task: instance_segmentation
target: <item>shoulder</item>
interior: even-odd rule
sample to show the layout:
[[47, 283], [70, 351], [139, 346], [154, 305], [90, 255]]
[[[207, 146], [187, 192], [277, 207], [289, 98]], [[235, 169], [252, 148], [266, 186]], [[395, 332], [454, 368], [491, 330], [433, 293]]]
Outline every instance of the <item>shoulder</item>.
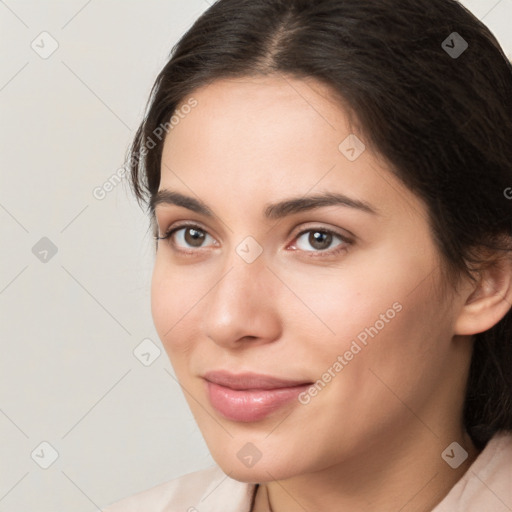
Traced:
[[486, 510], [496, 512], [510, 512], [512, 508], [512, 432], [500, 432], [492, 438], [461, 479], [451, 490], [442, 502], [432, 512], [479, 512]]
[[191, 473], [141, 492], [117, 502], [102, 510], [106, 512], [173, 512], [178, 510], [185, 512], [206, 512], [219, 510], [221, 504], [223, 512], [248, 512], [250, 505], [255, 485], [241, 482], [232, 479], [228, 476], [216, 465], [209, 468]]

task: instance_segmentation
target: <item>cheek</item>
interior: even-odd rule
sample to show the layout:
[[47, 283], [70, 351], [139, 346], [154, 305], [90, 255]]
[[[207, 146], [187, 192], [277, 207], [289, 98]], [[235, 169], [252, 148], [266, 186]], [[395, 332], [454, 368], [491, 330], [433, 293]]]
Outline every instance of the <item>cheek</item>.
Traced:
[[154, 267], [151, 285], [151, 311], [154, 324], [161, 341], [169, 355], [177, 351], [184, 351], [187, 347], [188, 341], [193, 335], [194, 324], [191, 320], [194, 312], [202, 296], [206, 293], [196, 275], [195, 280], [193, 275], [178, 269], [173, 270], [165, 262], [163, 257], [158, 256]]
[[[367, 255], [360, 253], [357, 258], [347, 259], [343, 269], [319, 268], [293, 276], [290, 270], [284, 280], [294, 283], [294, 292], [309, 309], [311, 314], [300, 304], [292, 311], [288, 305], [289, 314], [297, 318], [302, 331], [309, 334], [301, 338], [306, 342], [316, 363], [316, 371], [329, 368], [336, 360], [338, 355], [347, 354], [350, 364], [357, 359], [362, 364], [387, 362], [395, 367], [405, 361], [410, 361], [417, 365], [422, 365], [421, 356], [441, 342], [449, 324], [443, 320], [444, 306], [439, 301], [431, 282], [438, 277], [427, 247], [423, 252], [398, 252], [394, 246], [384, 247], [380, 250]], [[360, 379], [367, 379], [367, 375], [361, 375]], [[299, 305], [304, 310], [299, 314]]]
[[307, 272], [293, 273], [289, 270], [282, 280], [293, 284], [294, 298], [289, 292], [283, 293], [282, 305], [291, 326], [295, 324], [302, 332], [310, 334], [300, 338], [315, 344], [315, 355], [328, 354], [331, 358], [333, 353], [341, 353], [349, 348], [352, 340], [359, 339], [363, 342], [368, 335], [367, 331], [376, 325], [379, 332], [387, 329], [402, 309], [400, 301], [404, 294], [392, 279], [380, 269], [366, 267], [362, 270], [354, 265], [348, 265], [344, 268], [313, 268]]
[[324, 344], [322, 357], [317, 368], [319, 377], [338, 361], [338, 356], [342, 356], [341, 364], [334, 368], [339, 370], [330, 391], [324, 394], [326, 400], [340, 405], [339, 411], [345, 411], [357, 399], [359, 413], [377, 418], [384, 422], [393, 417], [402, 414], [403, 402], [414, 408], [421, 407], [437, 387], [445, 365], [444, 360], [449, 349], [449, 315], [442, 312], [443, 305], [438, 302], [428, 279], [415, 289], [408, 281], [396, 282], [398, 286], [391, 288], [383, 288], [377, 297], [364, 298], [365, 306], [355, 307], [345, 297], [339, 301], [347, 307], [346, 311], [353, 310], [355, 315], [344, 320], [341, 313], [334, 327], [339, 333], [336, 343]]

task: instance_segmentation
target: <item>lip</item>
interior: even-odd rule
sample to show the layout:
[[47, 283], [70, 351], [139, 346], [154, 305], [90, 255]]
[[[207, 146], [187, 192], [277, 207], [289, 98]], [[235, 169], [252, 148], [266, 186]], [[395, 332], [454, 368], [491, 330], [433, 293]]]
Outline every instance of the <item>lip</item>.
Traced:
[[208, 396], [211, 404], [216, 411], [229, 420], [241, 422], [253, 422], [261, 420], [297, 398], [299, 394], [312, 385], [311, 381], [283, 379], [271, 376], [252, 373], [234, 374], [223, 371], [207, 372], [203, 377], [205, 381]]

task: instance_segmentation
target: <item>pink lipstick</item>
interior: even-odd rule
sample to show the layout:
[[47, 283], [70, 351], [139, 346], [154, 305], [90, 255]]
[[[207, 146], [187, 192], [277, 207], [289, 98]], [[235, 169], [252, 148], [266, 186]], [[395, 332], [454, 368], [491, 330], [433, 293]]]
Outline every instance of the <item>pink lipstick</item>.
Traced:
[[260, 375], [252, 373], [247, 373], [235, 375], [224, 371], [207, 372], [204, 377], [209, 399], [214, 409], [227, 419], [240, 422], [255, 422], [263, 419], [287, 404], [294, 401], [298, 403], [297, 398], [299, 394], [307, 389], [313, 383], [308, 381], [288, 380], [265, 375]]

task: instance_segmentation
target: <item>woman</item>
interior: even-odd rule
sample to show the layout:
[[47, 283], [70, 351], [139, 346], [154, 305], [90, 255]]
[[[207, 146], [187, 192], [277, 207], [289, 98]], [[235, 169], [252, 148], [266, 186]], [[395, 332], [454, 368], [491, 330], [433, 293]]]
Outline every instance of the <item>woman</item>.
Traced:
[[512, 511], [512, 315], [512, 271], [510, 233], [512, 217], [512, 67], [490, 31], [455, 0], [220, 0], [201, 16], [176, 47], [154, 86], [147, 114], [131, 147], [129, 162], [135, 196], [148, 204], [157, 245], [152, 287], [152, 318], [194, 416], [217, 465], [144, 492], [113, 505], [108, 511], [290, 512], [301, 511]]

